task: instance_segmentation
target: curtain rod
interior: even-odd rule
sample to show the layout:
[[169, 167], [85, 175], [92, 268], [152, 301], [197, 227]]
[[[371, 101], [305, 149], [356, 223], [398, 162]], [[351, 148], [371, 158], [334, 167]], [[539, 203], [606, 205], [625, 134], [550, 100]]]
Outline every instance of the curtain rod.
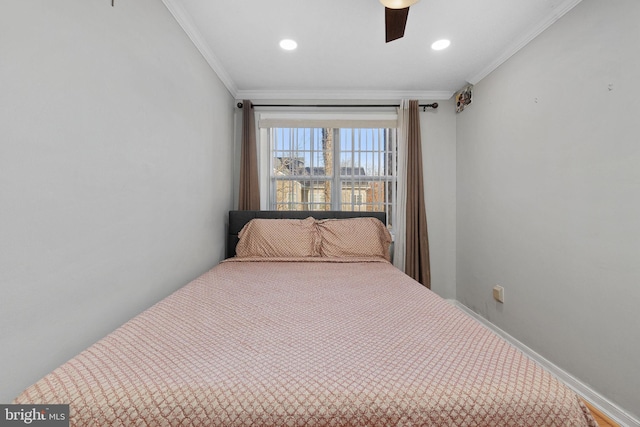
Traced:
[[[342, 107], [355, 108], [380, 107], [400, 107], [396, 104], [360, 104], [356, 105], [352, 104], [343, 104], [345, 105], [337, 104], [253, 104], [253, 107], [323, 107], [338, 108]], [[419, 107], [422, 107], [425, 112], [426, 108], [430, 108], [437, 109], [439, 103], [435, 102], [430, 104], [419, 104]], [[238, 101], [237, 106], [239, 108], [243, 108], [243, 103]]]

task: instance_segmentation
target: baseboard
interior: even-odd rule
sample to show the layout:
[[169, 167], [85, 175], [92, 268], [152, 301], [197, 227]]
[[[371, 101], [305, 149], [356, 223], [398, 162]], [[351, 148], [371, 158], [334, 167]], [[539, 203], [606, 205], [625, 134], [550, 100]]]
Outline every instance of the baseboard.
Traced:
[[448, 299], [447, 301], [478, 321], [511, 344], [554, 375], [596, 408], [612, 420], [624, 427], [640, 427], [640, 420], [627, 412], [623, 409], [608, 399], [601, 395], [584, 383], [546, 359], [498, 327], [456, 300]]

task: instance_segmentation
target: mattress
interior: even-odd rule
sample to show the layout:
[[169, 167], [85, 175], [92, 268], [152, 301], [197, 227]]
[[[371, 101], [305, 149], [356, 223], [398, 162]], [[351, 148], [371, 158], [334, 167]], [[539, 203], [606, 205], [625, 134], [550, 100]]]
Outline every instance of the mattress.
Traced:
[[72, 426], [138, 425], [143, 426], [396, 426], [537, 426], [594, 427], [598, 426], [576, 394], [535, 363], [488, 329], [392, 266], [387, 260], [379, 258], [246, 258], [225, 261], [155, 305], [26, 389], [13, 403], [69, 403]]

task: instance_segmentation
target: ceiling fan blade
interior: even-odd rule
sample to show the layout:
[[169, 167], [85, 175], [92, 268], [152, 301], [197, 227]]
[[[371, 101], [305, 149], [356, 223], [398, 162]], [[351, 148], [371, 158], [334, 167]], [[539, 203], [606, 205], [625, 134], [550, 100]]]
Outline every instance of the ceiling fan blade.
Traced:
[[405, 29], [409, 11], [409, 7], [398, 9], [392, 9], [385, 7], [385, 16], [386, 38], [386, 43], [401, 38], [404, 36]]

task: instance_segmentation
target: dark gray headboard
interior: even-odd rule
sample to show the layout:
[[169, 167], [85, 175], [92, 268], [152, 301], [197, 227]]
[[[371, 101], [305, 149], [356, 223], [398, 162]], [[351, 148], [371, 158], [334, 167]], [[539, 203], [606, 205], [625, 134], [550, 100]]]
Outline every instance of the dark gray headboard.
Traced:
[[227, 258], [235, 256], [235, 249], [238, 242], [238, 234], [245, 224], [255, 218], [278, 219], [304, 219], [309, 217], [313, 217], [317, 219], [325, 219], [334, 218], [339, 219], [359, 217], [372, 217], [377, 218], [386, 224], [386, 212], [348, 211], [236, 211], [229, 211], [229, 223], [227, 241]]

